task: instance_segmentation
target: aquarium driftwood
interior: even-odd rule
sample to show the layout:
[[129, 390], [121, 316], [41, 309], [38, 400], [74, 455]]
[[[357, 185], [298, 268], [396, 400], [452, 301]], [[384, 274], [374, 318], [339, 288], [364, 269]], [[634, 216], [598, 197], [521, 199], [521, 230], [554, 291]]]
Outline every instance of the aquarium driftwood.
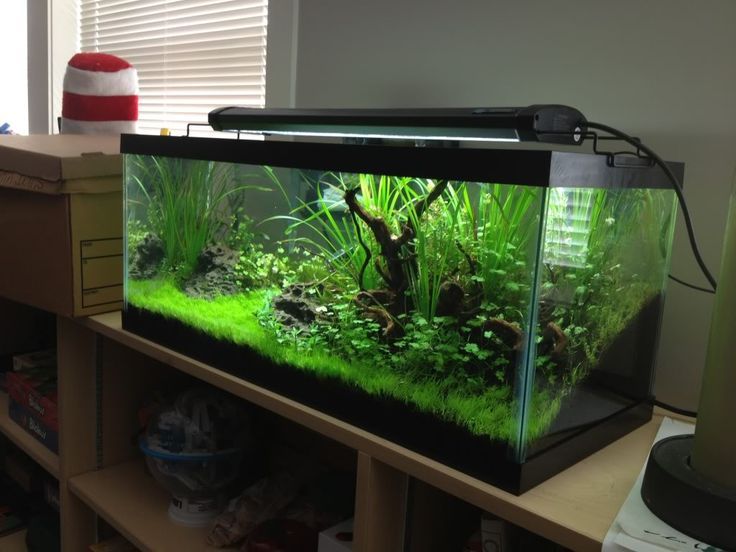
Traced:
[[[367, 212], [356, 198], [360, 188], [356, 187], [346, 191], [344, 195], [345, 202], [350, 210], [369, 227], [379, 247], [386, 264], [386, 270], [376, 261], [376, 269], [384, 280], [388, 287], [398, 295], [402, 294], [408, 287], [405, 266], [407, 262], [412, 262], [412, 255], [402, 255], [402, 249], [410, 244], [417, 232], [411, 218], [405, 223], [400, 234], [395, 236], [386, 222], [382, 217], [374, 216]], [[437, 182], [426, 196], [416, 199], [411, 207], [415, 214], [417, 220], [421, 219], [422, 215], [434, 201], [440, 197], [448, 185], [448, 181], [442, 180]]]

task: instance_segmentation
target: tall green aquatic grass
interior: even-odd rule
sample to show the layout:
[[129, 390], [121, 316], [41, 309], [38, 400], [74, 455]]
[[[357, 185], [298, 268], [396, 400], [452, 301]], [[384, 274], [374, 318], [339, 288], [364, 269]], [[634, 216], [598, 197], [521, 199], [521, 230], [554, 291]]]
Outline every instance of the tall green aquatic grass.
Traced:
[[[233, 184], [228, 166], [209, 161], [191, 160], [151, 156], [134, 156], [133, 161], [134, 169], [130, 175], [140, 194], [140, 204], [147, 209], [147, 219], [151, 231], [161, 239], [164, 251], [164, 261], [167, 268], [181, 277], [187, 277], [195, 268], [199, 255], [214, 239], [223, 226], [225, 218], [223, 210], [229, 197], [247, 188]], [[129, 198], [128, 202], [136, 202], [134, 198]]]
[[287, 241], [307, 247], [324, 258], [340, 273], [355, 283], [358, 288], [375, 289], [381, 286], [383, 282], [373, 263], [380, 258], [379, 248], [369, 230], [351, 216], [344, 199], [345, 192], [354, 188], [359, 188], [359, 200], [366, 210], [375, 216], [380, 216], [398, 232], [407, 206], [425, 186], [421, 180], [412, 178], [365, 174], [325, 173], [316, 187], [316, 200], [309, 201], [297, 198], [297, 204], [288, 215], [273, 217], [269, 220], [284, 220], [290, 223], [286, 231]]
[[297, 204], [288, 215], [274, 217], [288, 222], [287, 241], [307, 247], [327, 260], [337, 272], [362, 289], [377, 289], [387, 286], [374, 264], [381, 262], [381, 251], [367, 225], [351, 215], [343, 199], [348, 190], [358, 188], [358, 200], [365, 210], [373, 216], [381, 217], [396, 235], [401, 233], [405, 225], [411, 225], [414, 238], [404, 247], [405, 273], [408, 284], [407, 294], [414, 308], [429, 320], [434, 317], [442, 283], [457, 277], [460, 269], [475, 271], [474, 282], [482, 284], [483, 295], [497, 297], [504, 281], [519, 277], [519, 271], [514, 272], [509, 269], [522, 256], [527, 256], [528, 243], [540, 215], [529, 210], [539, 203], [539, 190], [525, 187], [457, 182], [448, 182], [445, 191], [426, 212], [419, 216], [417, 210], [422, 198], [427, 197], [436, 182], [427, 179], [359, 174], [325, 173], [316, 189], [316, 199], [309, 201], [297, 199]]
[[[421, 221], [411, 215], [416, 230], [415, 247], [416, 263], [410, 265], [410, 293], [416, 307], [430, 321], [435, 313], [441, 286], [444, 282], [463, 283], [466, 293], [471, 293], [476, 286], [480, 286], [483, 297], [499, 304], [504, 297], [518, 308], [525, 283], [526, 294], [530, 292], [529, 287], [530, 274], [524, 263], [529, 256], [529, 241], [538, 226], [541, 213], [533, 208], [541, 206], [539, 189], [514, 187], [498, 184], [452, 182]], [[517, 291], [512, 294], [507, 293], [511, 289]]]
[[[477, 241], [478, 261], [484, 294], [490, 296], [502, 289], [509, 278], [518, 277], [510, 269], [516, 261], [525, 261], [529, 256], [526, 250], [530, 245], [529, 241], [537, 231], [541, 216], [539, 210], [541, 189], [526, 187], [514, 187], [498, 184], [486, 184], [481, 186], [481, 194], [478, 206]], [[536, 211], [531, 210], [536, 206]]]
[[[415, 231], [407, 256], [411, 254], [411, 262], [407, 263], [407, 277], [409, 284], [409, 295], [415, 310], [430, 322], [435, 318], [443, 283], [453, 281], [453, 272], [457, 272], [464, 259], [462, 248], [457, 239], [460, 229], [469, 223], [464, 203], [456, 200], [461, 194], [467, 194], [466, 184], [449, 182], [446, 186], [445, 191], [426, 212], [419, 216], [413, 204], [407, 208], [407, 219]], [[426, 197], [436, 183], [428, 180], [421, 192]]]

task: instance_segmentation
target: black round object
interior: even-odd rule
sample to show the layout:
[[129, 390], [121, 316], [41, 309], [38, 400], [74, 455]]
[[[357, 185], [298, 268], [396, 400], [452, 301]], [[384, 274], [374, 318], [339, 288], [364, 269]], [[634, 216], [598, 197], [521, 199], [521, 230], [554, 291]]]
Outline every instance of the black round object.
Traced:
[[690, 460], [694, 437], [690, 435], [680, 435], [660, 440], [652, 448], [646, 468], [641, 491], [643, 501], [655, 515], [676, 529], [696, 539], [725, 550], [736, 551], [736, 489], [726, 488], [711, 481], [700, 474], [691, 467]]

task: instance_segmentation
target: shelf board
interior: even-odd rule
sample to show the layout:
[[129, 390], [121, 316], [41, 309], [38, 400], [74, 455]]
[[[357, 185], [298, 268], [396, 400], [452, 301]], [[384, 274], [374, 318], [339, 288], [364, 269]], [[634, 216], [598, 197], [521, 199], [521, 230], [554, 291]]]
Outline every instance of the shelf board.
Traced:
[[11, 441], [32, 458], [51, 475], [58, 479], [59, 475], [59, 459], [58, 455], [49, 450], [10, 418], [8, 414], [8, 395], [4, 392], [0, 392], [0, 431]]
[[122, 330], [120, 312], [114, 312], [83, 319], [80, 323], [101, 334], [130, 348], [243, 398], [286, 418], [375, 458], [397, 469], [522, 527], [574, 550], [585, 551], [599, 551], [607, 532], [644, 464], [662, 418], [661, 411], [656, 411], [652, 421], [520, 496], [513, 495], [401, 446], [292, 400], [185, 356], [139, 336]]
[[167, 511], [170, 495], [156, 483], [154, 479], [147, 474], [142, 459], [137, 459], [97, 471], [90, 472], [71, 478], [68, 483], [69, 489], [94, 511], [103, 518], [135, 546], [143, 551], [175, 550], [179, 552], [226, 552], [233, 549], [214, 548], [204, 545], [209, 528], [191, 528], [178, 525], [169, 520]]
[[27, 548], [25, 542], [26, 530], [24, 529], [6, 536], [0, 537], [0, 549], [3, 552], [27, 552]]

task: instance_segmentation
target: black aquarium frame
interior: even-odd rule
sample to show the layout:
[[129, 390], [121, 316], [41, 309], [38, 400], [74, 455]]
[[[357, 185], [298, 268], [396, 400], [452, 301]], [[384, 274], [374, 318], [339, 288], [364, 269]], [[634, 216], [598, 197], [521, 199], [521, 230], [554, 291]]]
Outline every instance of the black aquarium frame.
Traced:
[[[460, 427], [433, 417], [395, 399], [377, 398], [339, 381], [274, 363], [248, 347], [217, 340], [177, 320], [126, 304], [122, 314], [122, 328], [219, 369], [381, 436], [477, 478], [516, 494], [522, 493], [649, 421], [653, 412], [650, 394], [626, 397], [620, 410], [594, 423], [571, 429], [547, 445], [535, 448], [521, 465], [509, 457], [508, 445], [475, 435]], [[408, 147], [159, 136], [121, 135], [121, 153], [311, 170], [354, 172], [546, 187], [670, 188], [670, 182], [660, 168], [649, 166], [611, 166], [604, 155], [539, 150], [476, 148]], [[654, 369], [654, 356], [659, 329], [652, 334], [651, 358], [636, 359], [639, 369], [648, 369], [649, 382]], [[682, 179], [683, 164], [670, 163], [672, 170]], [[661, 318], [661, 305], [655, 318]]]

